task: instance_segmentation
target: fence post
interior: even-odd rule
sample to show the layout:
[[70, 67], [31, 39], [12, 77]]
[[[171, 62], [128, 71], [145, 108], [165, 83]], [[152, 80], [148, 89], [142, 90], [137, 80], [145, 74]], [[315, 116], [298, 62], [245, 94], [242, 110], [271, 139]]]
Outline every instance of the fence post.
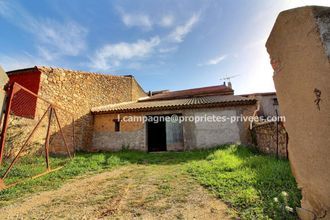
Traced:
[[278, 113], [277, 109], [275, 109], [276, 117], [276, 158], [279, 159], [279, 154], [278, 150], [279, 146], [279, 130], [278, 117]]
[[50, 107], [49, 114], [49, 119], [48, 124], [46, 137], [45, 144], [45, 152], [46, 164], [48, 172], [50, 170], [49, 157], [49, 146], [50, 132], [51, 122], [53, 109], [54, 108]]
[[5, 145], [5, 140], [6, 138], [8, 125], [10, 113], [12, 101], [12, 99], [17, 90], [15, 83], [11, 85], [9, 85], [7, 86], [6, 90], [7, 96], [7, 100], [5, 113], [2, 130], [1, 133], [0, 153], [0, 165], [2, 164], [3, 156]]
[[61, 135], [65, 146], [67, 150], [68, 154], [70, 158], [71, 159], [72, 159], [71, 152], [70, 154], [70, 149], [69, 149], [64, 135], [62, 129], [61, 125], [59, 120], [55, 109], [54, 110], [54, 114], [59, 128], [60, 132]]
[[38, 122], [36, 126], [33, 129], [31, 133], [27, 139], [24, 143], [19, 151], [12, 162], [11, 163], [5, 173], [3, 174], [2, 179], [4, 179], [7, 175], [13, 166], [17, 161], [20, 155], [24, 149], [31, 138], [35, 132], [36, 130], [39, 126], [46, 115], [46, 114], [49, 110], [49, 109], [48, 107], [47, 111], [46, 111]]

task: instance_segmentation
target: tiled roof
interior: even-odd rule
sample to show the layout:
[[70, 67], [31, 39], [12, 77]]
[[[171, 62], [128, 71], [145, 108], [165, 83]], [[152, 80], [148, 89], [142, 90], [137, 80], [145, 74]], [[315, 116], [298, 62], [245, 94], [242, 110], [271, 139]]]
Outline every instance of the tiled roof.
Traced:
[[216, 95], [233, 95], [234, 92], [231, 88], [224, 85], [220, 85], [218, 86], [214, 86], [198, 88], [184, 90], [174, 91], [166, 91], [162, 93], [157, 94], [147, 99], [141, 101], [163, 100], [175, 99], [179, 99], [197, 97]]
[[197, 108], [213, 107], [228, 106], [243, 105], [250, 104], [255, 104], [256, 100], [252, 98], [248, 98], [240, 96], [228, 95], [222, 96], [215, 96], [199, 97], [182, 99], [166, 100], [157, 101], [129, 102], [110, 105], [101, 106], [99, 107], [95, 107], [91, 109], [92, 113], [112, 113], [135, 112], [149, 111], [170, 110]]
[[245, 94], [240, 94], [240, 96], [248, 97], [255, 96], [272, 96], [276, 95], [276, 92], [265, 92], [261, 93], [257, 93]]

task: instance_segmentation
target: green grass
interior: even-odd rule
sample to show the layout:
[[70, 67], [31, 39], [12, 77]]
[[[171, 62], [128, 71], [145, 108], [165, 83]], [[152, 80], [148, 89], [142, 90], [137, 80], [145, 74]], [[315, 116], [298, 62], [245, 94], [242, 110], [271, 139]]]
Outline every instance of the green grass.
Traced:
[[[119, 151], [121, 152], [107, 153], [77, 153], [73, 160], [68, 160], [67, 158], [57, 157], [52, 157], [50, 158], [52, 169], [62, 165], [66, 165], [62, 169], [36, 179], [26, 179], [28, 178], [45, 171], [45, 165], [44, 158], [40, 157], [22, 157], [16, 165], [13, 168], [4, 182], [7, 184], [22, 180], [26, 180], [26, 181], [8, 189], [0, 191], [0, 206], [6, 205], [13, 200], [21, 197], [27, 194], [54, 189], [59, 187], [68, 180], [78, 176], [90, 173], [95, 173], [113, 169], [113, 168], [129, 164], [170, 164], [185, 163], [191, 160], [200, 160], [204, 158], [208, 155], [208, 151], [189, 152], [179, 153], [174, 152], [166, 153], [148, 153], [136, 151]], [[5, 163], [1, 169], [0, 174], [2, 176], [8, 164]]]
[[[219, 197], [233, 208], [242, 219], [297, 219], [296, 213], [291, 213], [284, 210], [281, 204], [291, 207], [297, 207], [301, 198], [300, 192], [297, 188], [295, 180], [291, 173], [288, 161], [284, 160], [277, 160], [276, 158], [253, 153], [250, 149], [236, 146], [225, 146], [211, 154], [203, 161], [198, 161], [188, 164], [188, 172], [196, 178], [200, 183], [216, 193]], [[283, 198], [279, 195], [284, 191], [289, 194], [288, 202], [285, 202], [286, 198]], [[274, 200], [275, 196], [280, 200], [277, 204]]]
[[[282, 160], [277, 160], [273, 157], [256, 154], [244, 147], [232, 146], [223, 146], [217, 149], [199, 151], [181, 152], [148, 153], [133, 151], [123, 151], [112, 153], [78, 153], [74, 159], [67, 162], [65, 158], [56, 158], [52, 157], [51, 161], [54, 167], [66, 164], [61, 170], [36, 179], [30, 180], [11, 188], [0, 191], [0, 206], [5, 205], [20, 197], [36, 192], [44, 191], [58, 188], [68, 180], [80, 176], [90, 173], [95, 173], [130, 164], [143, 164], [149, 166], [181, 164], [185, 171], [193, 176], [196, 180], [219, 196], [225, 202], [243, 219], [292, 218], [296, 218], [295, 214], [289, 214], [280, 210], [278, 204], [274, 204], [273, 198], [278, 196], [283, 191], [287, 191], [290, 195], [288, 205], [292, 207], [298, 206], [300, 198], [300, 193], [296, 186], [295, 181], [291, 174], [288, 161]], [[13, 170], [8, 177], [7, 183], [13, 182], [23, 177], [28, 177], [34, 175], [43, 171], [45, 164], [43, 158], [26, 158], [21, 161]], [[171, 190], [165, 187], [164, 192]]]

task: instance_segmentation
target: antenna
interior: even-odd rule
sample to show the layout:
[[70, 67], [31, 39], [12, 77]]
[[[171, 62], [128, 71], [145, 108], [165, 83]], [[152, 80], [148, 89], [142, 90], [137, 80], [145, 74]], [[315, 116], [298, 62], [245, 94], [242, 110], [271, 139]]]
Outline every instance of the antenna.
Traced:
[[230, 76], [229, 76], [226, 74], [226, 76], [222, 78], [219, 79], [222, 80], [230, 82], [230, 79], [234, 78], [240, 75], [238, 74]]
[[229, 76], [226, 74], [226, 76], [222, 78], [219, 79], [225, 81], [223, 83], [225, 87], [226, 85], [226, 81], [228, 81], [228, 87], [232, 89], [232, 84], [230, 80], [232, 80], [230, 79], [238, 76], [240, 75], [238, 74], [230, 76]]

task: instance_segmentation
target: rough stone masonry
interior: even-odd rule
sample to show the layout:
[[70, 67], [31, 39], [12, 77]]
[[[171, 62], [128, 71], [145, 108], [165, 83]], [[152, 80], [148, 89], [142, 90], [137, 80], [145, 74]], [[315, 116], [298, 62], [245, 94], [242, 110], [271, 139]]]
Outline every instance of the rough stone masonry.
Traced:
[[137, 100], [138, 98], [146, 95], [142, 89], [132, 76], [115, 76], [111, 75], [87, 73], [79, 71], [65, 70], [66, 69], [43, 67], [37, 67], [41, 72], [41, 82], [39, 94], [46, 99], [57, 104], [70, 111], [73, 112], [76, 119], [76, 124], [75, 128], [76, 132], [76, 143], [77, 147], [84, 150], [88, 150], [91, 142], [93, 125], [93, 118], [90, 112], [91, 107], [112, 103], [117, 103]]
[[[75, 119], [75, 143], [78, 150], [84, 150], [88, 151], [91, 143], [93, 124], [93, 118], [90, 112], [91, 107], [137, 100], [138, 98], [146, 96], [146, 94], [136, 81], [133, 76], [117, 76], [105, 74], [101, 74], [48, 67], [39, 66], [37, 67], [9, 72], [9, 76], [12, 80], [21, 84], [29, 89], [29, 84], [31, 80], [40, 81], [39, 88], [37, 92], [43, 98], [72, 113]], [[72, 120], [71, 115], [65, 114], [60, 111], [58, 113], [61, 120], [61, 125], [65, 131], [72, 132]], [[38, 120], [48, 107], [48, 104], [38, 99], [36, 115], [36, 120]], [[65, 149], [50, 149], [54, 152], [62, 151]], [[28, 74], [29, 80], [24, 76]], [[58, 146], [58, 148], [63, 148], [63, 146]]]
[[302, 208], [298, 210], [299, 218], [305, 219], [330, 219], [330, 101], [330, 20], [330, 8], [310, 6], [312, 7], [304, 7], [281, 12], [277, 19], [266, 45], [274, 71], [274, 80], [280, 106], [281, 113], [286, 116], [286, 126], [289, 136], [289, 157], [293, 173], [302, 191], [303, 198], [301, 203]]

